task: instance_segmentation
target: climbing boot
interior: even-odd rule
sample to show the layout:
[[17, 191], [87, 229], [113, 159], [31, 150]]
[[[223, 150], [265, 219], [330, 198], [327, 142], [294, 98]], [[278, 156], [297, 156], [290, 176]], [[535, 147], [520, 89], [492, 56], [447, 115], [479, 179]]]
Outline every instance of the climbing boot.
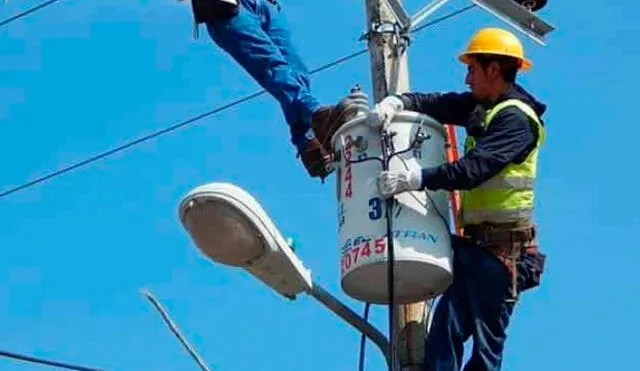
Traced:
[[335, 132], [347, 122], [356, 116], [357, 112], [357, 106], [353, 100], [348, 98], [344, 98], [336, 106], [322, 106], [312, 114], [311, 123], [312, 128], [321, 145], [326, 149], [331, 147], [330, 141]]
[[307, 171], [312, 178], [319, 177], [323, 180], [333, 171], [328, 168], [331, 162], [331, 154], [327, 152], [316, 137], [314, 138], [308, 141], [299, 151], [299, 155]]

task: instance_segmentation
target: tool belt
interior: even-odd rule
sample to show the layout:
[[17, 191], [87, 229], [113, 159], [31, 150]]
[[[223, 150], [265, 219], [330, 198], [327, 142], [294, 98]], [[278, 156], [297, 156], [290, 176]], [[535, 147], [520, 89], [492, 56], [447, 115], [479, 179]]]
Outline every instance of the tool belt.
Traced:
[[546, 255], [541, 253], [536, 243], [536, 228], [532, 225], [504, 225], [469, 225], [464, 227], [464, 238], [471, 240], [475, 246], [486, 249], [506, 267], [511, 277], [510, 297], [509, 301], [516, 301], [520, 293], [538, 286], [543, 272]]

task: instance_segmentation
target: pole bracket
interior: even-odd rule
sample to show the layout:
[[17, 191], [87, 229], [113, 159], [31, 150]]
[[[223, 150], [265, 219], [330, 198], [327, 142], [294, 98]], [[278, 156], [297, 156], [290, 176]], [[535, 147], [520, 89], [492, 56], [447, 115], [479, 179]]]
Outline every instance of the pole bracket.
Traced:
[[373, 22], [370, 26], [369, 30], [360, 36], [359, 41], [365, 40], [370, 41], [373, 39], [388, 36], [393, 40], [392, 49], [395, 57], [402, 55], [407, 50], [411, 43], [410, 33], [409, 29], [402, 26], [399, 22], [387, 21], [381, 22]]

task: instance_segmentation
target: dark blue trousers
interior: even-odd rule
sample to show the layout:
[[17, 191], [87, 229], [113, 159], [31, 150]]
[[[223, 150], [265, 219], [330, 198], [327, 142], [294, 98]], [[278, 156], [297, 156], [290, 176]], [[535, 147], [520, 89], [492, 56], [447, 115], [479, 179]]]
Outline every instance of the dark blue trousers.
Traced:
[[[506, 301], [510, 296], [511, 276], [503, 264], [488, 251], [457, 241], [454, 247], [454, 275], [453, 282], [443, 295], [436, 307], [430, 332], [426, 341], [425, 356], [425, 371], [457, 371], [461, 369], [468, 371], [496, 371], [501, 369], [503, 351], [507, 334], [506, 330], [512, 313], [514, 304]], [[470, 360], [463, 368], [463, 343], [473, 337], [473, 348]]]

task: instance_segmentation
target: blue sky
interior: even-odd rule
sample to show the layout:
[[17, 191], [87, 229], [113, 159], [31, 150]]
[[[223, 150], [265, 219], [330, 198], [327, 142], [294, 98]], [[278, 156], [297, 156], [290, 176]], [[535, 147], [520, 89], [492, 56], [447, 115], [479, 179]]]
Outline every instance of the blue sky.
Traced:
[[[309, 179], [294, 155], [278, 105], [270, 96], [264, 96], [50, 181], [0, 199], [0, 348], [114, 370], [194, 370], [198, 369], [138, 291], [145, 286], [158, 296], [213, 370], [356, 370], [359, 335], [307, 296], [287, 302], [243, 272], [212, 264], [196, 251], [176, 218], [178, 201], [192, 187], [211, 181], [231, 181], [252, 192], [284, 233], [298, 238], [298, 254], [319, 282], [360, 313], [364, 305], [349, 299], [340, 290], [333, 176], [325, 185]], [[523, 40], [534, 67], [520, 82], [549, 106], [546, 116], [548, 140], [541, 154], [537, 216], [543, 249], [550, 256], [542, 287], [525, 295], [510, 325], [504, 366], [507, 371], [626, 369], [640, 326], [640, 284], [635, 273], [640, 256], [638, 200], [633, 192], [638, 181], [634, 141], [640, 134], [634, 109], [639, 80], [635, 68], [640, 62], [639, 25], [635, 17], [640, 7], [632, 1], [612, 0], [588, 5], [552, 0], [542, 14], [558, 27], [545, 47]], [[205, 32], [194, 42], [188, 6], [169, 0], [112, 2], [67, 0], [51, 6], [0, 29], [0, 158], [4, 158], [0, 180], [1, 191], [260, 89], [229, 57], [213, 46]], [[358, 39], [364, 29], [364, 1], [287, 1], [287, 13], [299, 50], [311, 69], [365, 47]], [[422, 91], [464, 90], [464, 68], [454, 58], [477, 28], [502, 24], [478, 8], [415, 35], [410, 54], [411, 89]], [[357, 83], [370, 93], [369, 59], [366, 54], [313, 77], [313, 90], [322, 102], [333, 103]], [[27, 0], [0, 5], [3, 19], [39, 3]], [[367, 346], [367, 370], [384, 370], [383, 360], [373, 346]], [[1, 370], [38, 370], [46, 368], [0, 359]], [[386, 331], [386, 309], [375, 306], [372, 316], [376, 325]], [[453, 0], [437, 16], [466, 5], [469, 1]], [[423, 4], [418, 1], [405, 1], [413, 12]]]

